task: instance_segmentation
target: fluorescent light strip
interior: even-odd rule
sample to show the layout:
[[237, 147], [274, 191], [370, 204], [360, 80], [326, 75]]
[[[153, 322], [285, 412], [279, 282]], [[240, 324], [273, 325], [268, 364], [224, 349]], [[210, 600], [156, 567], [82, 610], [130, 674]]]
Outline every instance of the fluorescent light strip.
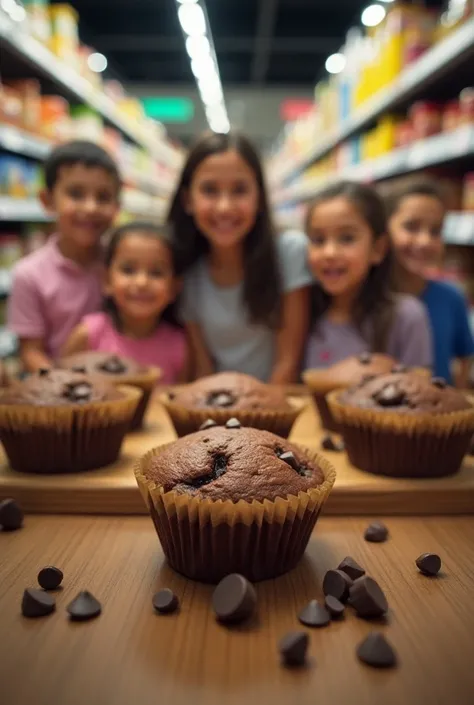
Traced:
[[180, 24], [186, 38], [185, 43], [186, 51], [190, 59], [192, 71], [196, 79], [197, 86], [209, 126], [215, 132], [228, 133], [230, 125], [226, 108], [211, 31], [204, 8], [199, 4], [198, 0], [177, 0], [178, 6], [177, 11]]

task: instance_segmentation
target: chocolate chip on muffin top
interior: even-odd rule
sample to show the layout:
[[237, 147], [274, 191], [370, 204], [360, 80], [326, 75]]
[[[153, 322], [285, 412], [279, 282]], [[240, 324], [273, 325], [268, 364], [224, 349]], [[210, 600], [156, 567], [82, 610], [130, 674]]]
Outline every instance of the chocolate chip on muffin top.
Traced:
[[94, 374], [102, 374], [114, 377], [122, 375], [136, 375], [144, 372], [145, 368], [133, 360], [115, 355], [98, 351], [86, 351], [88, 352], [79, 353], [66, 357], [60, 360], [60, 367], [79, 372]]
[[23, 380], [12, 385], [0, 400], [0, 404], [26, 404], [38, 406], [53, 406], [96, 402], [119, 399], [121, 394], [108, 384], [100, 379], [94, 378], [83, 373], [57, 369], [42, 369], [35, 373], [31, 374]]
[[189, 408], [196, 408], [251, 409], [287, 410], [291, 409], [283, 392], [276, 388], [263, 383], [251, 376], [242, 373], [232, 372], [223, 372], [202, 378], [185, 386], [173, 395], [173, 403]]
[[146, 473], [147, 479], [163, 487], [166, 492], [173, 490], [179, 493], [188, 493], [215, 500], [246, 501], [283, 498], [318, 486], [324, 482], [324, 474], [320, 467], [310, 460], [303, 451], [293, 444], [269, 432], [251, 428], [228, 428], [215, 426], [189, 435], [171, 444], [157, 455]]
[[358, 385], [341, 394], [340, 401], [344, 404], [371, 409], [387, 410], [403, 413], [423, 413], [439, 414], [465, 410], [472, 407], [464, 395], [453, 388], [447, 386], [444, 380], [437, 378], [432, 379], [411, 372], [393, 372], [393, 373], [367, 378]]

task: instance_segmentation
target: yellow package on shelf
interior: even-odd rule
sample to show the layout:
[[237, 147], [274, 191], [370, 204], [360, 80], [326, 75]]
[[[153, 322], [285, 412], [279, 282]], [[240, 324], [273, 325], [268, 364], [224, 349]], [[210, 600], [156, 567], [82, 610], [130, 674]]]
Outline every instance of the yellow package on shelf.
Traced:
[[57, 4], [49, 7], [49, 13], [51, 24], [52, 35], [49, 44], [52, 52], [78, 70], [80, 69], [78, 26], [78, 15], [72, 6], [65, 4]]

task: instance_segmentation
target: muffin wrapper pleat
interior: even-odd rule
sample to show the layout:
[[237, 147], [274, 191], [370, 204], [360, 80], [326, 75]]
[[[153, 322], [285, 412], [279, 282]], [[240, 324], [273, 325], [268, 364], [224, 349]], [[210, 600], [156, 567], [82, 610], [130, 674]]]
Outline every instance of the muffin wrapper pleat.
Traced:
[[115, 382], [112, 375], [107, 375], [106, 379], [116, 385], [120, 386], [124, 385], [136, 387], [141, 390], [142, 394], [130, 425], [129, 430], [133, 431], [141, 428], [144, 423], [144, 419], [151, 397], [152, 393], [160, 379], [162, 375], [162, 371], [159, 368], [151, 367], [144, 373], [133, 375], [120, 375]]
[[0, 399], [0, 439], [4, 446], [5, 452], [13, 469], [24, 472], [48, 474], [57, 473], [72, 473], [94, 469], [113, 463], [118, 457], [123, 439], [128, 430], [142, 393], [136, 388], [123, 385], [116, 388], [122, 395], [120, 399], [74, 405], [46, 406], [2, 404]]
[[204, 499], [195, 495], [178, 493], [174, 491], [165, 492], [163, 488], [146, 479], [147, 469], [166, 446], [151, 450], [136, 464], [135, 473], [139, 488], [152, 519], [166, 557], [172, 568], [189, 578], [214, 584], [226, 575], [235, 572], [243, 574], [252, 582], [272, 578], [284, 573], [296, 566], [304, 552], [317, 519], [334, 483], [336, 474], [331, 464], [316, 452], [301, 448], [323, 471], [325, 480], [319, 487], [284, 498], [250, 502], [242, 500], [238, 502]]
[[289, 410], [261, 410], [205, 408], [193, 409], [187, 408], [170, 400], [165, 393], [161, 398], [163, 404], [170, 417], [178, 437], [182, 437], [198, 430], [205, 421], [211, 419], [219, 425], [224, 425], [230, 418], [237, 418], [243, 426], [266, 430], [278, 435], [283, 438], [288, 438], [294, 424], [305, 405], [304, 400], [290, 401], [293, 408]]
[[397, 477], [432, 478], [445, 476], [457, 472], [468, 449], [474, 430], [474, 408], [466, 410], [440, 414], [416, 413], [399, 413], [387, 410], [373, 410], [346, 405], [340, 401], [340, 390], [327, 395], [328, 404], [344, 438], [346, 451], [352, 464], [361, 469], [371, 473]]

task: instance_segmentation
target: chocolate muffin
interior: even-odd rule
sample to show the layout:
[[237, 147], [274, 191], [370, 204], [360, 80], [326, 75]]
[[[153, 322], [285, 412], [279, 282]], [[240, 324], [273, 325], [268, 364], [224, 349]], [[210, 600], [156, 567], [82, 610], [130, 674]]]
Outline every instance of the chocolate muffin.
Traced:
[[264, 383], [248, 375], [235, 372], [223, 372], [202, 378], [163, 397], [163, 402], [180, 437], [198, 430], [208, 417], [223, 425], [231, 417], [237, 417], [243, 425], [272, 431], [287, 438], [295, 421], [302, 408], [300, 404], [298, 408], [289, 402], [281, 389]]
[[388, 373], [397, 365], [396, 361], [388, 355], [367, 353], [356, 356], [351, 356], [327, 368], [321, 369], [308, 369], [302, 375], [304, 383], [310, 389], [319, 414], [323, 428], [333, 432], [340, 432], [326, 400], [326, 394], [337, 389], [343, 389], [358, 384], [365, 376]]
[[237, 572], [254, 581], [271, 578], [288, 571], [295, 566], [303, 554], [318, 516], [335, 481], [335, 471], [327, 460], [314, 451], [307, 450], [267, 431], [242, 427], [233, 419], [226, 427], [214, 425], [167, 445], [151, 450], [136, 466], [135, 473], [140, 490], [150, 512], [164, 551], [171, 566], [179, 572], [191, 578], [208, 582], [217, 582], [227, 574]]
[[134, 430], [143, 427], [145, 414], [153, 391], [162, 374], [158, 368], [142, 366], [133, 360], [113, 354], [97, 351], [88, 351], [65, 357], [59, 361], [59, 367], [67, 369], [100, 376], [113, 384], [137, 386], [141, 391], [142, 395], [131, 423], [130, 430]]
[[459, 468], [468, 449], [474, 429], [474, 408], [464, 394], [450, 387], [440, 378], [431, 379], [412, 372], [397, 372], [366, 379], [351, 389], [328, 394], [328, 403], [344, 437], [347, 452], [352, 463], [362, 469], [373, 473], [407, 477], [437, 477], [455, 473]]
[[128, 428], [139, 400], [140, 391], [129, 387], [115, 387], [106, 383], [103, 379], [78, 372], [44, 369], [12, 385], [0, 394], [0, 437], [11, 465], [15, 470], [34, 473], [62, 473], [88, 470], [112, 463], [118, 456], [123, 438]]

